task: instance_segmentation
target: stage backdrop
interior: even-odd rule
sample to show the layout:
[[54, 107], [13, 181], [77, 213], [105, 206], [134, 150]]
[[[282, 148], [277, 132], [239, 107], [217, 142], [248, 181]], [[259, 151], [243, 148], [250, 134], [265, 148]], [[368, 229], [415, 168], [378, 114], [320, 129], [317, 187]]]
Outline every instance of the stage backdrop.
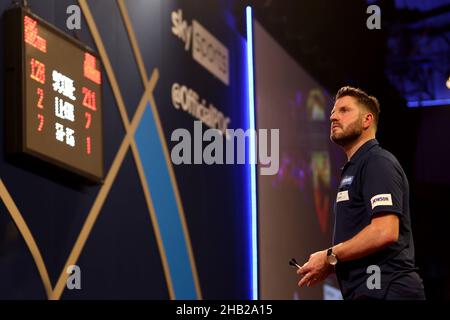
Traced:
[[[202, 121], [201, 129], [247, 128], [246, 41], [237, 28], [245, 21], [244, 11], [235, 21], [229, 1], [119, 0], [72, 1], [68, 0], [30, 0], [31, 11], [68, 34], [91, 47], [102, 58], [104, 160], [105, 182], [97, 186], [77, 186], [52, 178], [46, 171], [36, 172], [5, 161], [4, 132], [0, 133], [0, 298], [7, 299], [110, 299], [246, 299], [251, 297], [249, 245], [249, 168], [245, 165], [174, 165], [170, 159], [171, 150], [178, 142], [171, 142], [171, 133], [178, 128], [185, 128], [192, 136], [192, 142], [202, 137], [194, 137], [194, 120]], [[70, 265], [78, 265], [81, 276], [80, 289], [67, 289], [66, 282], [73, 274], [66, 271]], [[81, 30], [69, 30], [66, 21], [78, 10], [70, 5], [77, 5], [81, 10]], [[4, 124], [4, 71], [2, 67], [0, 78], [1, 123]], [[0, 0], [0, 14], [11, 7], [11, 0]], [[2, 24], [0, 39], [2, 49], [5, 30]]]
[[339, 178], [339, 167], [345, 163], [345, 158], [338, 148], [330, 142], [329, 135], [330, 122], [329, 117], [333, 102], [328, 94], [313, 77], [306, 72], [264, 29], [260, 24], [255, 22], [255, 47], [256, 115], [258, 128], [279, 129], [280, 139], [279, 147], [280, 159], [280, 166], [277, 176], [258, 176], [260, 284], [262, 299], [340, 299], [340, 293], [337, 289], [335, 278], [330, 278], [322, 285], [311, 288], [298, 288], [297, 283], [299, 279], [294, 269], [287, 264], [290, 259], [295, 258], [300, 265], [306, 262], [310, 254], [331, 247], [334, 222], [333, 207]]

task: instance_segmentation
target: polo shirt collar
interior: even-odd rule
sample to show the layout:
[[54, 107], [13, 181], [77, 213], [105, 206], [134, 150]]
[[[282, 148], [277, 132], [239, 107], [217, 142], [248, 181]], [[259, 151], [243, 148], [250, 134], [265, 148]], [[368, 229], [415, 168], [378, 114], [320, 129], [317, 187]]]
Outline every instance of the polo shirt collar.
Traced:
[[379, 144], [377, 140], [376, 139], [373, 139], [369, 140], [360, 147], [353, 155], [349, 161], [351, 163], [355, 163], [368, 151], [374, 146]]
[[360, 147], [351, 158], [341, 169], [342, 171], [351, 164], [355, 164], [363, 155], [373, 147], [376, 145], [379, 145], [378, 141], [376, 139], [373, 139], [369, 140]]

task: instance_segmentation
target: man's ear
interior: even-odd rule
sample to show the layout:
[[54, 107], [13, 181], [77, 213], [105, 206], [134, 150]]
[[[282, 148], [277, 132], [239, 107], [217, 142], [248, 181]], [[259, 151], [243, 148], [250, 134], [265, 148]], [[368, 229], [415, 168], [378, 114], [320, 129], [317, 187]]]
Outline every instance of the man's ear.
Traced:
[[372, 113], [366, 113], [363, 118], [363, 127], [364, 129], [368, 129], [373, 123], [374, 121], [374, 117]]

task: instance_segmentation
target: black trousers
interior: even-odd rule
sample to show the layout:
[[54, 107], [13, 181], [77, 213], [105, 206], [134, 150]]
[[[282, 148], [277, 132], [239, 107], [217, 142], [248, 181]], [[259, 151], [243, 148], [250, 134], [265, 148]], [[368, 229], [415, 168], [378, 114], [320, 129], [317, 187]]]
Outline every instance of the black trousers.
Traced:
[[367, 291], [363, 292], [365, 293], [355, 294], [348, 299], [352, 300], [426, 300], [422, 279], [420, 277], [415, 271], [410, 273], [404, 274], [398, 276], [389, 283], [385, 289], [381, 292], [376, 291], [376, 289]]
[[386, 300], [424, 300], [426, 299], [422, 280], [419, 275], [415, 272], [411, 272], [398, 278], [391, 282], [387, 290], [385, 297]]

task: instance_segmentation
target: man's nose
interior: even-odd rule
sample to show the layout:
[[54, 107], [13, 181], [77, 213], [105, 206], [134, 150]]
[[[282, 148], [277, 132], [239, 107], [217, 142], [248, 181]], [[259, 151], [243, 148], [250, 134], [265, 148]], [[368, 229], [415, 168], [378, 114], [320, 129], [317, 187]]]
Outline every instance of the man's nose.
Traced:
[[336, 113], [334, 113], [330, 115], [330, 121], [333, 122], [337, 121], [337, 118]]

